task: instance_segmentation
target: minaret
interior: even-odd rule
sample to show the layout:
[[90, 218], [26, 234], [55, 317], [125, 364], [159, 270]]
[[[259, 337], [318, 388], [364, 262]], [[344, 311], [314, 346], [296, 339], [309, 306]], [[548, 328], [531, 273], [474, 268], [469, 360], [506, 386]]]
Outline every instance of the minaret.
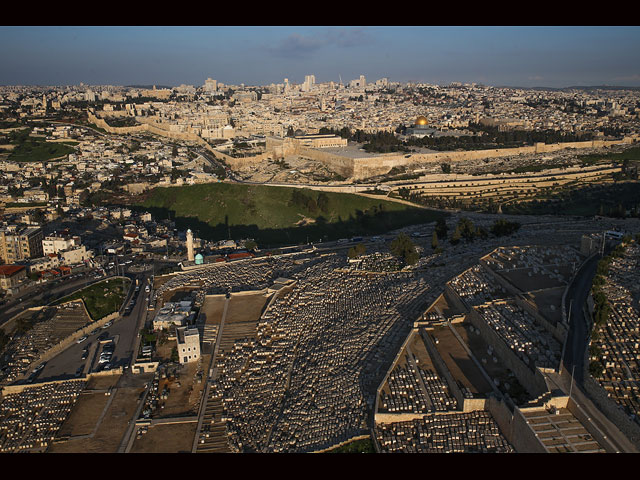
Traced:
[[192, 231], [188, 228], [186, 236], [186, 241], [188, 260], [189, 261], [193, 262], [195, 258], [194, 255], [193, 235]]

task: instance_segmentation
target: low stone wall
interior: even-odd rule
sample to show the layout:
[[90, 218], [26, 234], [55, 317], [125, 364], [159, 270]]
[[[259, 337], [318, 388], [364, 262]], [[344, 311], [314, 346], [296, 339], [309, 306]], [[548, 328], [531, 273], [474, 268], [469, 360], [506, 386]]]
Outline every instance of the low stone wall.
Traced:
[[358, 440], [363, 440], [372, 438], [371, 437], [371, 436], [367, 434], [368, 435], [358, 435], [327, 448], [311, 452], [312, 453], [324, 453], [333, 450], [342, 446]]
[[121, 366], [113, 369], [105, 370], [98, 372], [94, 372], [87, 374], [86, 379], [89, 379], [95, 376], [96, 377], [100, 377], [118, 375], [122, 375], [123, 373], [123, 367]]

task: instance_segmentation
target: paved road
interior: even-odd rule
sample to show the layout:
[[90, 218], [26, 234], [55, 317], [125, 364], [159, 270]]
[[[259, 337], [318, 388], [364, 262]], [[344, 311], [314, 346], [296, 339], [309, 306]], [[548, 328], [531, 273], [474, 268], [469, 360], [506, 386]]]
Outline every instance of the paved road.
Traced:
[[570, 375], [575, 366], [575, 382], [582, 385], [584, 378], [584, 363], [585, 351], [588, 345], [590, 334], [589, 324], [584, 315], [583, 306], [587, 300], [600, 256], [596, 255], [590, 259], [580, 268], [567, 292], [565, 308], [568, 315], [569, 326], [569, 330], [564, 357], [563, 357], [565, 369]]
[[[75, 343], [47, 362], [47, 364], [37, 377], [38, 381], [43, 381], [75, 377], [76, 371], [90, 361], [92, 365], [84, 370], [95, 370], [98, 366], [97, 362], [102, 345], [90, 350], [92, 354], [86, 359], [82, 359], [83, 350], [90, 345], [101, 343], [98, 337], [106, 333], [106, 338], [112, 338], [116, 343], [111, 362], [113, 368], [129, 366], [134, 359], [140, 326], [140, 319], [147, 314], [148, 295], [144, 290], [145, 281], [151, 272], [144, 272], [137, 275], [132, 275], [133, 279], [132, 291], [135, 284], [135, 278], [139, 278], [141, 287], [133, 309], [129, 315], [121, 315], [115, 319], [112, 325], [106, 329], [101, 328], [93, 334], [88, 336], [86, 341], [79, 344]], [[129, 300], [125, 300], [125, 307]]]
[[79, 278], [73, 280], [61, 279], [51, 283], [32, 287], [20, 293], [16, 298], [11, 300], [0, 309], [0, 326], [19, 313], [30, 307], [38, 306], [50, 303], [71, 293], [75, 290], [85, 287], [86, 285], [100, 281], [108, 277], [103, 277], [96, 279], [91, 276], [95, 272], [91, 271]]
[[585, 351], [588, 347], [591, 329], [585, 305], [592, 283], [600, 256], [596, 255], [585, 263], [578, 272], [567, 293], [565, 306], [569, 316], [569, 329], [561, 374], [554, 377], [588, 415], [591, 422], [606, 435], [607, 439], [614, 445], [618, 452], [634, 452], [638, 451], [632, 444], [608, 418], [596, 407], [583, 387], [585, 368]]

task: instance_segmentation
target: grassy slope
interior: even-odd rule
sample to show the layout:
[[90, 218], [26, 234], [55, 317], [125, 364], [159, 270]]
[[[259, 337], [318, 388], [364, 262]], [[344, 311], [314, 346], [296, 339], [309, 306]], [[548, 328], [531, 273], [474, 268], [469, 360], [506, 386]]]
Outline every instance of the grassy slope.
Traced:
[[[294, 188], [220, 183], [181, 187], [157, 188], [152, 191], [145, 200], [137, 204], [143, 207], [172, 211], [171, 218], [176, 220], [179, 228], [189, 223], [188, 219], [193, 218], [204, 224], [219, 228], [217, 232], [226, 233], [227, 229], [220, 226], [255, 226], [253, 231], [237, 228], [232, 233], [239, 235], [260, 235], [268, 243], [277, 242], [275, 232], [280, 231], [285, 237], [284, 244], [295, 238], [304, 239], [303, 233], [317, 239], [318, 234], [332, 238], [355, 234], [379, 233], [388, 229], [433, 221], [443, 214], [376, 198], [369, 198], [352, 194], [325, 192], [329, 199], [327, 212], [311, 211], [304, 207], [290, 204]], [[313, 225], [309, 227], [295, 227], [302, 218], [316, 219], [320, 216], [326, 220], [326, 225]], [[317, 199], [320, 192], [304, 189], [305, 195]], [[208, 235], [201, 229], [202, 238], [219, 236], [214, 233]]]
[[[163, 207], [174, 211], [178, 216], [195, 217], [211, 225], [225, 223], [227, 216], [229, 225], [247, 225], [254, 224], [261, 228], [283, 228], [292, 227], [304, 217], [313, 218], [322, 215], [330, 223], [356, 216], [356, 210], [364, 211], [383, 204], [386, 211], [409, 211], [411, 207], [381, 199], [373, 199], [351, 194], [326, 192], [330, 200], [328, 212], [310, 212], [305, 208], [289, 204], [292, 188], [217, 183], [184, 187], [162, 188], [155, 189], [150, 197], [142, 205], [148, 207]], [[305, 194], [317, 198], [319, 192], [304, 189]]]

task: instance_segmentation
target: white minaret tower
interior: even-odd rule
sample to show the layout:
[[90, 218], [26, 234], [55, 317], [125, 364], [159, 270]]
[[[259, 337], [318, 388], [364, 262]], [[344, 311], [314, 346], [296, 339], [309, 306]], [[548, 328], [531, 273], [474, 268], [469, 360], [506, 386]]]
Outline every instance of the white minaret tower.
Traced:
[[188, 260], [189, 261], [193, 262], [195, 258], [194, 255], [194, 250], [193, 235], [192, 231], [188, 228], [186, 235], [186, 244], [187, 248]]

